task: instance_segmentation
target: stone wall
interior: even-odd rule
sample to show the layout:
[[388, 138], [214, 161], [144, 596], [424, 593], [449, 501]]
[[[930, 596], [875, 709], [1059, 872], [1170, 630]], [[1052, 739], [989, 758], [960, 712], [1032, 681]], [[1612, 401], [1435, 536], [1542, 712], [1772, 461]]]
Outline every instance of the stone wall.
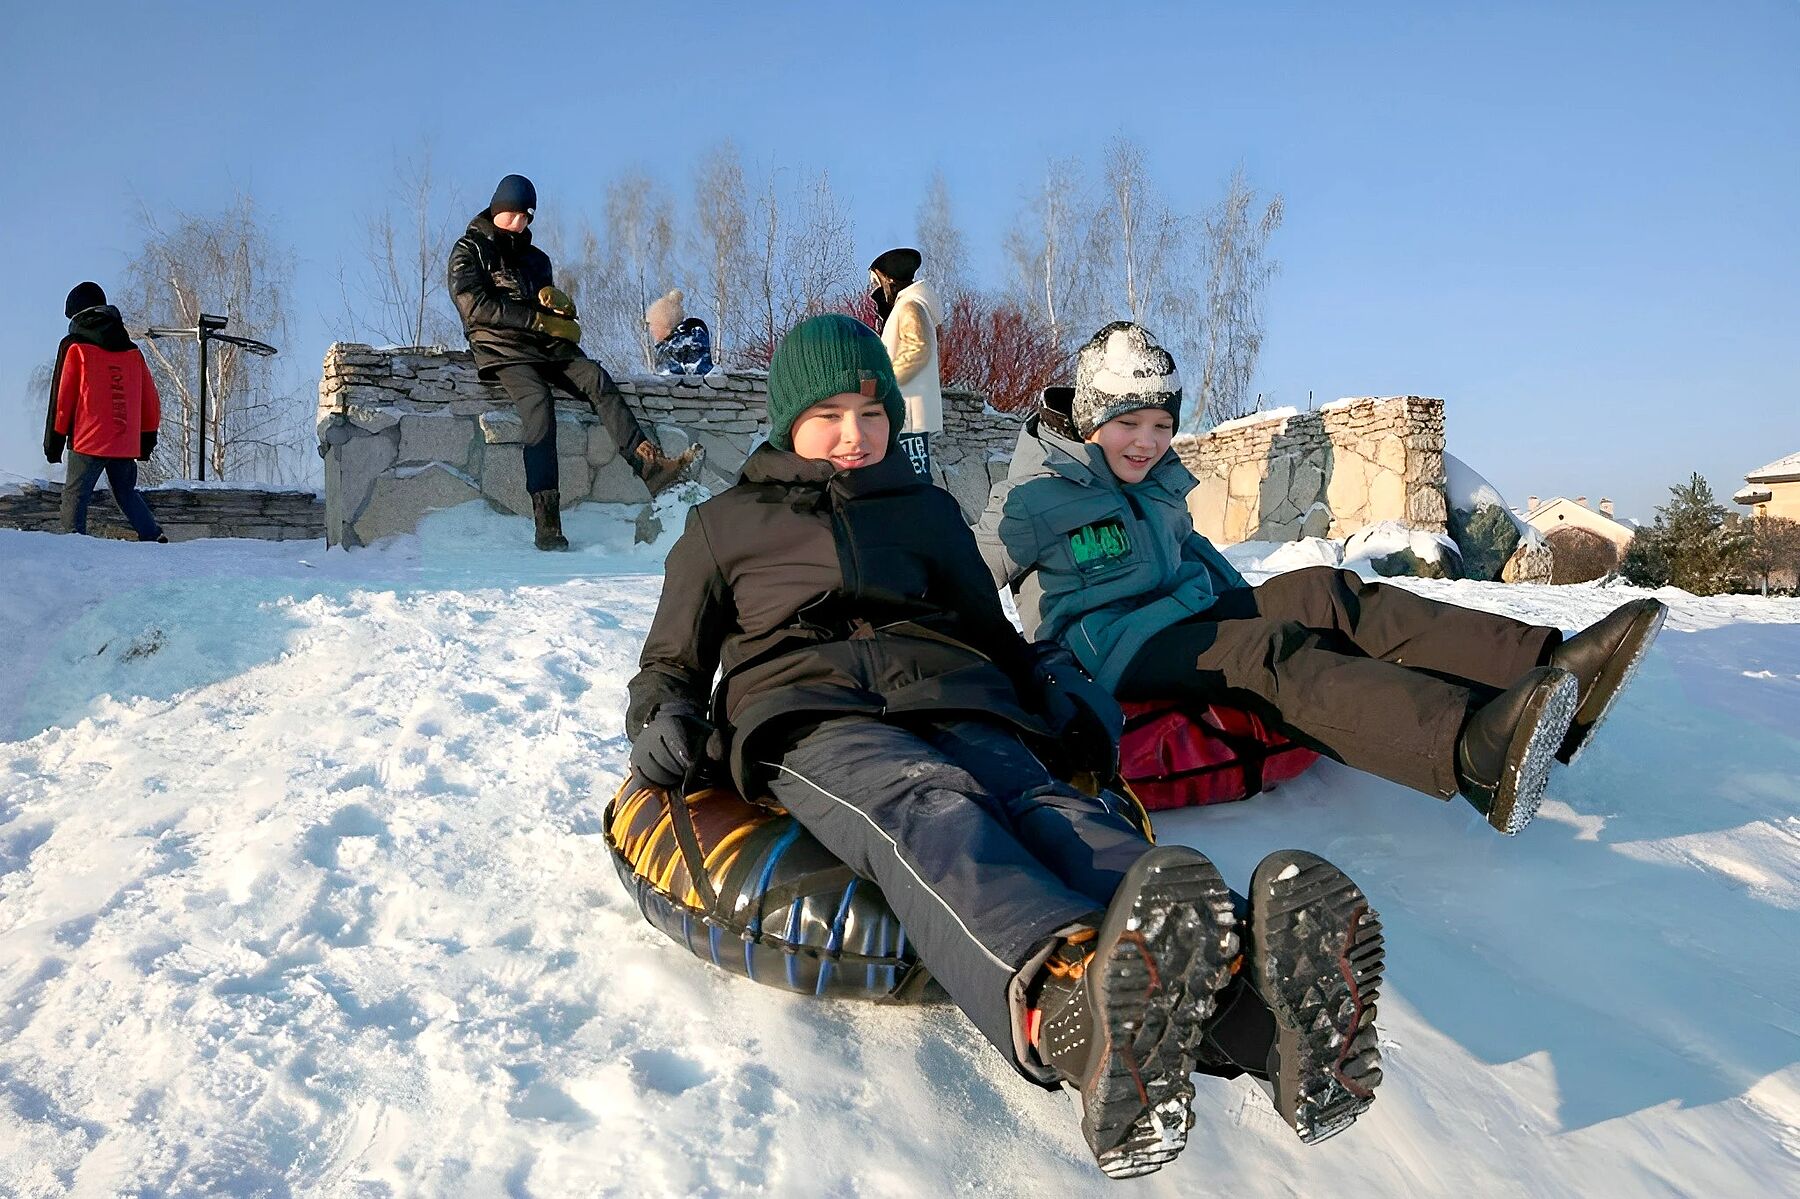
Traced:
[[[325, 505], [319, 496], [310, 490], [301, 491], [211, 486], [185, 487], [175, 483], [145, 490], [144, 495], [156, 519], [172, 542], [208, 537], [233, 537], [269, 540], [305, 540], [325, 536]], [[0, 526], [37, 531], [60, 530], [61, 485], [51, 482], [0, 493]], [[135, 539], [135, 534], [105, 489], [95, 491], [88, 510], [89, 534], [110, 538]]]
[[1177, 438], [1175, 445], [1182, 460], [1201, 482], [1188, 499], [1197, 529], [1219, 545], [1250, 540], [1285, 541], [1307, 536], [1338, 538], [1382, 520], [1395, 520], [1425, 532], [1446, 533], [1443, 401], [1417, 396], [1345, 399], [1308, 413], [1277, 413], [1226, 423], [1205, 434]]
[[[503, 510], [529, 516], [517, 415], [498, 387], [479, 380], [468, 352], [437, 347], [378, 348], [339, 342], [328, 349], [321, 378], [317, 432], [325, 465], [326, 535], [331, 544], [360, 545], [412, 529], [426, 512], [480, 498]], [[672, 454], [697, 440], [708, 450], [700, 480], [716, 490], [734, 481], [749, 451], [764, 432], [767, 375], [757, 372], [718, 372], [704, 377], [624, 376], [616, 380], [626, 401], [650, 433]], [[945, 394], [946, 433], [933, 444], [943, 483], [959, 500], [971, 520], [979, 514], [992, 481], [1003, 476], [1019, 420], [988, 409], [980, 397], [952, 392]], [[643, 505], [650, 497], [587, 405], [559, 400], [557, 410], [560, 488], [565, 506], [586, 502]]]

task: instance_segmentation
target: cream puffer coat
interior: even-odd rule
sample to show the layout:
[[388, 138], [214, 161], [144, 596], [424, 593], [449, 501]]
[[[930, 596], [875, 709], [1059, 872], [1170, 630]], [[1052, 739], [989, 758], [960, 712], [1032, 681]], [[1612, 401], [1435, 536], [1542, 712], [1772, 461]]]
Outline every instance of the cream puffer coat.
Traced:
[[905, 401], [906, 417], [905, 432], [941, 433], [943, 426], [938, 327], [943, 323], [943, 305], [927, 281], [916, 281], [899, 292], [881, 333]]

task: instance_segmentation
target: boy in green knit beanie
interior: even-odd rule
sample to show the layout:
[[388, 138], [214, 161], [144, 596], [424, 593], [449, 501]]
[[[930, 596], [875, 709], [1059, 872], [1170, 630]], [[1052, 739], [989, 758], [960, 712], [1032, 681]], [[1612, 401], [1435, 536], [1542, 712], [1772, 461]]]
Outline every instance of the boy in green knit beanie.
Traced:
[[690, 510], [687, 527], [667, 558], [662, 596], [628, 695], [632, 772], [642, 784], [673, 790], [725, 769], [745, 797], [772, 799], [858, 875], [877, 883], [929, 972], [1017, 1071], [1039, 1085], [1079, 1090], [1084, 1134], [1102, 1170], [1115, 1178], [1150, 1172], [1172, 1158], [1186, 1140], [1194, 1052], [1239, 948], [1231, 897], [1217, 870], [1192, 848], [1150, 845], [1117, 796], [1085, 794], [1065, 780], [1076, 772], [1115, 776], [1121, 710], [1057, 645], [1027, 642], [1006, 617], [955, 499], [919, 477], [896, 441], [905, 413], [888, 355], [876, 334], [850, 317], [829, 315], [802, 322], [779, 345], [769, 372], [770, 439], [749, 456], [737, 485]]

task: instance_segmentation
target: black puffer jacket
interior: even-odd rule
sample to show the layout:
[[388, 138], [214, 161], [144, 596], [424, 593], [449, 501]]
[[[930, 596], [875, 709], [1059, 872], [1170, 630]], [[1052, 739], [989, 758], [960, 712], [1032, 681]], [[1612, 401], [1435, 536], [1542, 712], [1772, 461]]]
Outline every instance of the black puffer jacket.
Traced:
[[661, 600], [630, 689], [626, 731], [634, 740], [662, 703], [676, 702], [705, 712], [717, 667], [725, 673], [711, 704], [734, 780], [747, 796], [760, 793], [759, 759], [780, 750], [778, 730], [820, 715], [958, 713], [1006, 722], [1031, 735], [1045, 735], [1032, 678], [1038, 652], [1008, 621], [953, 497], [918, 480], [907, 458], [896, 449], [877, 465], [848, 472], [765, 445], [751, 455], [736, 486], [691, 510], [685, 530], [668, 556]]
[[[134, 346], [115, 305], [99, 305], [76, 312], [69, 322], [68, 331], [57, 347], [50, 387], [46, 417], [44, 444], [46, 457], [51, 463], [60, 461], [67, 443], [74, 439], [73, 427], [67, 436], [56, 432], [56, 408], [65, 358], [71, 345], [79, 343], [89, 344], [108, 351], [132, 350]], [[156, 439], [156, 430], [147, 430], [144, 435], [144, 446], [141, 457], [147, 459]]]
[[547, 255], [532, 245], [529, 229], [515, 235], [496, 227], [486, 209], [472, 220], [450, 254], [447, 282], [481, 377], [491, 379], [496, 368], [513, 364], [566, 361], [584, 356], [576, 344], [534, 330], [533, 323], [541, 309], [536, 300], [540, 289], [553, 285], [552, 265]]

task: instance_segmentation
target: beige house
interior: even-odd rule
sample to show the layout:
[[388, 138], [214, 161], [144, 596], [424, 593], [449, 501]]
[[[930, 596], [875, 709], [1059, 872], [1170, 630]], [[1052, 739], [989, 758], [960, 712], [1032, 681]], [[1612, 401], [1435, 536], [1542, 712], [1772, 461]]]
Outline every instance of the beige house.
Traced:
[[1552, 583], [1583, 582], [1604, 576], [1617, 568], [1635, 532], [1634, 528], [1615, 519], [1613, 503], [1602, 497], [1597, 509], [1589, 508], [1586, 495], [1573, 498], [1555, 497], [1541, 504], [1536, 496], [1530, 496], [1525, 513], [1517, 513], [1530, 525], [1544, 535], [1551, 548], [1554, 560]]
[[1783, 517], [1800, 521], [1800, 452], [1796, 452], [1747, 474], [1745, 487], [1733, 495], [1733, 502], [1750, 508], [1754, 517]]

